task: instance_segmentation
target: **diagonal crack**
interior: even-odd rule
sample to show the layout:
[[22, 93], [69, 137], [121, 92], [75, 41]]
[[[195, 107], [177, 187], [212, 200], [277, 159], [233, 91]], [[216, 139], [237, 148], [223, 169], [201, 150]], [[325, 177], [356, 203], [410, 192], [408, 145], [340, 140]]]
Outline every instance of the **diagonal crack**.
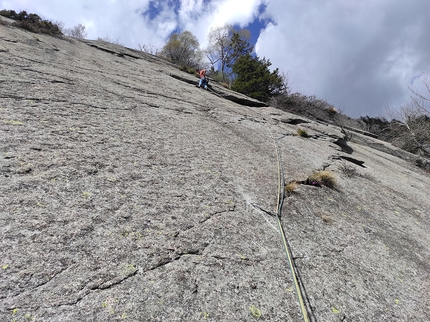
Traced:
[[50, 275], [49, 279], [35, 286], [32, 290], [34, 290], [43, 286], [47, 284], [52, 281], [55, 277], [67, 270], [68, 270], [68, 267], [64, 268], [63, 268], [56, 272], [51, 276]]
[[[57, 308], [63, 306], [69, 306], [78, 304], [81, 301], [93, 291], [100, 290], [105, 290], [110, 289], [120, 284], [130, 278], [138, 274], [139, 270], [137, 267], [133, 267], [125, 276], [117, 276], [112, 279], [100, 284], [87, 285], [76, 294], [76, 298], [65, 303], [61, 303], [60, 301], [55, 304], [49, 306], [48, 308]], [[205, 243], [199, 248], [193, 249], [183, 252], [175, 254], [172, 258], [164, 258], [156, 265], [147, 269], [142, 272], [147, 272], [155, 270], [168, 264], [181, 259], [183, 256], [192, 255], [198, 255], [202, 254], [207, 247], [208, 247], [209, 243]]]
[[273, 217], [277, 217], [277, 214], [274, 213], [266, 210], [259, 206], [255, 204], [251, 203], [251, 204], [254, 208], [259, 210]]
[[171, 258], [167, 258], [167, 257], [161, 259], [157, 265], [146, 270], [146, 272], [155, 270], [168, 264], [181, 259], [183, 256], [192, 255], [201, 255], [209, 245], [209, 243], [204, 243], [201, 247], [196, 249], [192, 249], [188, 251], [175, 254], [176, 255]]
[[232, 207], [227, 210], [216, 211], [216, 212], [210, 214], [205, 218], [203, 220], [199, 221], [199, 224], [202, 224], [209, 220], [213, 217], [215, 216], [224, 214], [230, 212], [234, 212], [235, 210], [235, 205], [232, 206]]
[[136, 275], [138, 273], [138, 269], [136, 268], [133, 269], [133, 270], [128, 273], [124, 276], [118, 276], [110, 280], [99, 285], [90, 286], [89, 289], [92, 290], [98, 289], [99, 290], [109, 289], [110, 288], [121, 283], [131, 277]]
[[53, 303], [49, 306], [46, 306], [46, 308], [57, 308], [63, 306], [69, 306], [76, 305], [86, 297], [93, 291], [98, 290], [104, 290], [109, 289], [115, 286], [136, 275], [139, 271], [136, 267], [132, 267], [134, 268], [128, 272], [125, 276], [118, 276], [101, 284], [89, 285], [91, 282], [86, 285], [77, 293], [75, 298], [63, 303], [61, 299], [55, 303]]

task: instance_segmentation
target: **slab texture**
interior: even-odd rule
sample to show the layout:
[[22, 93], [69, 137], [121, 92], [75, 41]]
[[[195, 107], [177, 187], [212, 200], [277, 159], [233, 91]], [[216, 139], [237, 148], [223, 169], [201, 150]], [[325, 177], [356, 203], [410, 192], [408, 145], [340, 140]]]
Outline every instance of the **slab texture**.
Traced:
[[[414, 165], [413, 157], [386, 143], [354, 133], [352, 141], [338, 144], [344, 136], [339, 127], [320, 123], [267, 107], [256, 107], [259, 103], [212, 83], [215, 94], [196, 88], [197, 79], [158, 57], [104, 42], [38, 35], [0, 24], [0, 321], [303, 321], [275, 216], [278, 188], [278, 146], [286, 182], [303, 181], [316, 170], [331, 170], [337, 181], [337, 189], [300, 184], [284, 201], [282, 224], [310, 305], [310, 321], [430, 321], [430, 175]], [[300, 127], [311, 136], [307, 138], [296, 135]]]

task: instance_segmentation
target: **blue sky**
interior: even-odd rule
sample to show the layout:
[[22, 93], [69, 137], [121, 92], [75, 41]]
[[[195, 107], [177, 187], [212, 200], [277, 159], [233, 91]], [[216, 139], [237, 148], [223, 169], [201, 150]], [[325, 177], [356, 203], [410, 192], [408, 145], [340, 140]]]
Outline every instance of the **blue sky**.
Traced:
[[211, 28], [229, 23], [239, 27], [250, 29], [257, 56], [269, 58], [273, 67], [289, 74], [289, 83], [292, 91], [325, 99], [349, 116], [385, 116], [384, 109], [387, 105], [396, 108], [408, 101], [410, 92], [408, 86], [416, 87], [423, 92], [422, 80], [430, 73], [430, 0], [205, 0], [17, 0], [0, 0], [0, 8], [36, 13], [46, 19], [63, 22], [70, 28], [80, 23], [85, 26], [89, 39], [108, 37], [132, 48], [138, 48], [139, 44], [161, 48], [172, 32], [190, 30], [198, 39], [203, 49], [207, 44], [207, 36]]

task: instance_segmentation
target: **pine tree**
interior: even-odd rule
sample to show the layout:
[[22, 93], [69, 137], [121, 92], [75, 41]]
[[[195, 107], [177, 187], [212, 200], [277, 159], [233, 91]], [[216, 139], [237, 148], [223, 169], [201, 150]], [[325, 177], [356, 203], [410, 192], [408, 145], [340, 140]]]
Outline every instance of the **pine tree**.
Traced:
[[253, 46], [249, 44], [248, 40], [250, 37], [250, 33], [247, 29], [243, 29], [239, 31], [233, 31], [230, 41], [227, 58], [227, 67], [231, 67], [239, 57], [249, 54], [253, 51]]
[[236, 76], [234, 80], [231, 88], [236, 91], [244, 94], [264, 102], [268, 101], [274, 95], [281, 93], [286, 89], [282, 78], [279, 74], [278, 68], [271, 72], [269, 68], [271, 65], [271, 61], [264, 58], [261, 59], [256, 56], [254, 57], [249, 54], [247, 54], [238, 58], [232, 67], [233, 72]]

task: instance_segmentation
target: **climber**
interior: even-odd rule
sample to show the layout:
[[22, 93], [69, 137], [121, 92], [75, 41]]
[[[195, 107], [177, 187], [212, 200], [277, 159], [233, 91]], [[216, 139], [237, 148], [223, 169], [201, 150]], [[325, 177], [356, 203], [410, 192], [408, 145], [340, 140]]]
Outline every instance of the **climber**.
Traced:
[[205, 69], [199, 70], [198, 68], [196, 71], [199, 75], [200, 78], [198, 87], [201, 88], [202, 86], [205, 90], [209, 89], [207, 88], [209, 81], [208, 77], [206, 75], [206, 71]]

